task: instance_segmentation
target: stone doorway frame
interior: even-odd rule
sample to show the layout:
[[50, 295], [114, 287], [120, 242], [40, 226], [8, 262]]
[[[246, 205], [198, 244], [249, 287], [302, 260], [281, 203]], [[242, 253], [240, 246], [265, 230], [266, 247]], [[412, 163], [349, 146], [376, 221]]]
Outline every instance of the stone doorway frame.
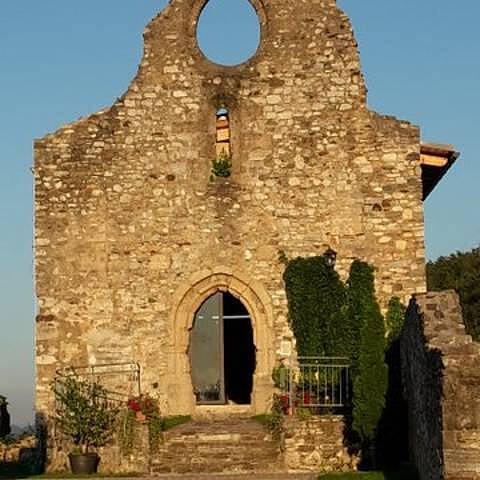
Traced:
[[[249, 411], [253, 414], [265, 413], [270, 410], [273, 391], [272, 371], [275, 363], [275, 355], [273, 325], [273, 306], [269, 295], [261, 283], [248, 278], [243, 272], [233, 271], [227, 267], [219, 267], [199, 272], [182, 285], [174, 294], [169, 322], [172, 341], [168, 358], [167, 393], [168, 401], [167, 414], [178, 414], [189, 415], [194, 414], [202, 407], [196, 405], [193, 389], [189, 354], [190, 334], [196, 312], [203, 302], [217, 291], [228, 292], [240, 299], [250, 314], [253, 333], [253, 338], [256, 349], [256, 367], [253, 378], [252, 400]], [[227, 404], [224, 408], [229, 409]]]

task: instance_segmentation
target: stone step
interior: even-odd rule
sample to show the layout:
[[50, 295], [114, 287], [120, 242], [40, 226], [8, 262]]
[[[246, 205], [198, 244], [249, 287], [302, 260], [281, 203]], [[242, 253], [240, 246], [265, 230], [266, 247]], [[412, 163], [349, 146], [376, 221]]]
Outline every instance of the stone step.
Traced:
[[204, 444], [196, 446], [177, 444], [174, 445], [170, 444], [162, 449], [163, 455], [175, 455], [179, 456], [185, 453], [194, 451], [199, 454], [208, 455], [220, 455], [226, 451], [232, 451], [238, 456], [252, 455], [255, 454], [260, 456], [271, 455], [278, 452], [279, 448], [277, 444], [248, 446], [246, 447], [239, 444], [228, 444], [216, 445]]
[[[236, 480], [252, 480], [252, 474], [217, 474], [199, 473], [194, 475], [176, 474], [160, 474], [155, 476], [155, 480]], [[280, 472], [274, 472], [270, 473], [255, 473], [255, 480], [315, 480], [318, 475], [311, 473], [298, 473], [296, 474]], [[138, 479], [142, 480], [146, 479]]]
[[197, 474], [206, 473], [213, 475], [226, 474], [245, 474], [256, 475], [259, 473], [267, 473], [274, 472], [279, 470], [279, 465], [276, 463], [267, 464], [261, 463], [243, 463], [235, 462], [218, 465], [207, 462], [205, 463], [195, 463], [191, 465], [178, 465], [174, 466], [168, 465], [154, 465], [151, 467], [150, 474], [154, 476], [163, 474], [178, 475], [191, 475], [196, 472]]
[[218, 420], [214, 422], [196, 421], [183, 425], [166, 432], [163, 443], [159, 452], [151, 461], [151, 473], [157, 475], [167, 473], [178, 474], [211, 473], [209, 474], [224, 473], [273, 472], [282, 470], [283, 462], [279, 442], [273, 439], [263, 426], [251, 419], [230, 418]]

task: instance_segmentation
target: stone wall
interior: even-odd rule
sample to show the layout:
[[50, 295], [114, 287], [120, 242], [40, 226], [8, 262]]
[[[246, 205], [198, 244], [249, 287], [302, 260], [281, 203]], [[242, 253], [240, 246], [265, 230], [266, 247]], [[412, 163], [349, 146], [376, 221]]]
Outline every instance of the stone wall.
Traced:
[[[148, 425], [135, 422], [133, 429], [132, 441], [132, 445], [131, 449], [126, 450], [121, 447], [122, 440], [118, 431], [114, 435], [113, 437], [104, 447], [98, 448], [97, 452], [100, 457], [100, 462], [98, 466], [98, 472], [102, 474], [149, 474], [151, 456], [148, 438]], [[46, 467], [49, 472], [70, 472], [70, 467], [68, 455], [72, 449], [72, 445], [71, 440], [62, 435], [58, 430], [52, 429], [56, 432], [50, 436], [47, 448], [47, 463]]]
[[[229, 290], [246, 304], [252, 319], [257, 358], [251, 414], [266, 411], [273, 392], [271, 372], [277, 358], [294, 350], [293, 336], [287, 320], [287, 305], [278, 253], [283, 250], [289, 257], [321, 255], [329, 245], [338, 252], [338, 268], [344, 278], [353, 259], [358, 257], [375, 265], [378, 295], [384, 307], [393, 294], [405, 298], [425, 289], [422, 192], [418, 128], [393, 118], [369, 112], [357, 47], [349, 21], [333, 0], [294, 2], [290, 0], [251, 0], [261, 20], [262, 38], [258, 53], [246, 63], [233, 68], [211, 64], [199, 51], [195, 36], [197, 17], [207, 0], [174, 0], [145, 28], [145, 55], [127, 92], [111, 108], [63, 127], [35, 143], [35, 270], [39, 313], [37, 317], [37, 411], [49, 416], [54, 402], [50, 386], [56, 370], [67, 365], [97, 364], [133, 360], [142, 366], [142, 389], [159, 398], [164, 414], [190, 414], [195, 409], [188, 353], [190, 331], [196, 309], [216, 290]], [[211, 180], [211, 160], [215, 157], [216, 110], [223, 105], [230, 109], [232, 177]]]
[[[284, 418], [284, 435], [281, 439], [274, 439], [265, 427], [255, 420], [231, 417], [222, 420], [190, 422], [163, 433], [161, 442], [157, 451], [150, 451], [147, 425], [135, 423], [135, 432], [132, 447], [129, 452], [121, 452], [118, 435], [107, 447], [99, 449], [100, 458], [99, 472], [104, 474], [117, 473], [165, 474], [224, 473], [266, 471], [283, 472], [309, 472], [320, 473], [355, 471], [360, 459], [356, 456], [350, 454], [344, 444], [344, 417], [336, 415], [310, 417], [307, 421], [292, 417]], [[69, 448], [68, 442], [57, 436], [50, 452], [49, 471], [63, 472], [69, 470], [68, 456]]]
[[36, 437], [32, 435], [25, 435], [12, 441], [6, 442], [0, 441], [0, 474], [4, 473], [2, 470], [11, 466], [32, 473], [37, 473], [41, 465], [41, 457], [37, 442]]
[[285, 423], [284, 457], [286, 466], [289, 471], [310, 471], [318, 473], [345, 472], [356, 470], [359, 461], [358, 457], [349, 453], [344, 443], [344, 416], [330, 415], [326, 416], [312, 417], [307, 420], [302, 421], [295, 418], [289, 418]]
[[410, 303], [401, 340], [403, 381], [409, 409], [409, 420], [411, 451], [422, 480], [432, 479], [463, 480], [480, 478], [480, 371], [478, 367], [480, 360], [480, 347], [465, 331], [457, 295], [452, 291], [415, 296]]

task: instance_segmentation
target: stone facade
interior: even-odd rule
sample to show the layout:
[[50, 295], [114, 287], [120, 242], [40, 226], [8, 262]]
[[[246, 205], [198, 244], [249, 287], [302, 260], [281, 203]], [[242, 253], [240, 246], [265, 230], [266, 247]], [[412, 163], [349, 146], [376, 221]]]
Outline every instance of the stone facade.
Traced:
[[[294, 340], [288, 321], [280, 250], [290, 257], [320, 255], [330, 246], [338, 252], [337, 267], [344, 277], [356, 256], [375, 265], [378, 295], [384, 307], [393, 294], [406, 299], [412, 293], [425, 291], [422, 193], [419, 128], [369, 111], [356, 43], [348, 20], [333, 0], [251, 0], [261, 21], [261, 44], [255, 56], [237, 68], [214, 65], [201, 54], [196, 41], [196, 22], [207, 0], [173, 0], [145, 29], [145, 52], [138, 72], [127, 92], [110, 108], [62, 128], [35, 143], [35, 261], [38, 304], [37, 329], [37, 412], [49, 416], [53, 403], [50, 385], [57, 369], [71, 365], [105, 364], [131, 360], [141, 364], [142, 388], [159, 399], [164, 414], [193, 414], [197, 408], [193, 397], [188, 350], [194, 314], [205, 299], [220, 289], [239, 297], [250, 312], [257, 358], [250, 414], [268, 411], [273, 390], [271, 373], [277, 359], [294, 351]], [[216, 154], [216, 112], [221, 106], [229, 109], [232, 173], [228, 179], [211, 178], [211, 163]]]
[[480, 360], [480, 347], [465, 331], [458, 298], [455, 292], [442, 292], [416, 296], [411, 302], [401, 339], [402, 347], [402, 370], [409, 410], [409, 419], [411, 450], [421, 479], [471, 480], [480, 479], [480, 372], [478, 368]]

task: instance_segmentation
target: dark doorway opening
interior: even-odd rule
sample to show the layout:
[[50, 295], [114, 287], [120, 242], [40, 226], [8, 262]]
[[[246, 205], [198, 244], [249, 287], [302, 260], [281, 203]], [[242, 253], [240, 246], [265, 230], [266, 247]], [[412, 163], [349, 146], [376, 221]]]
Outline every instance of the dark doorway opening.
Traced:
[[191, 334], [190, 355], [193, 387], [198, 404], [250, 404], [253, 387], [253, 376], [256, 365], [256, 351], [253, 339], [253, 330], [249, 313], [240, 300], [227, 292], [217, 292], [206, 300], [197, 312]]
[[253, 385], [253, 374], [255, 370], [255, 347], [253, 341], [253, 331], [249, 314], [247, 310], [240, 300], [228, 293], [224, 293], [223, 297], [224, 345], [224, 356], [225, 390], [227, 401], [238, 404], [250, 404]]

